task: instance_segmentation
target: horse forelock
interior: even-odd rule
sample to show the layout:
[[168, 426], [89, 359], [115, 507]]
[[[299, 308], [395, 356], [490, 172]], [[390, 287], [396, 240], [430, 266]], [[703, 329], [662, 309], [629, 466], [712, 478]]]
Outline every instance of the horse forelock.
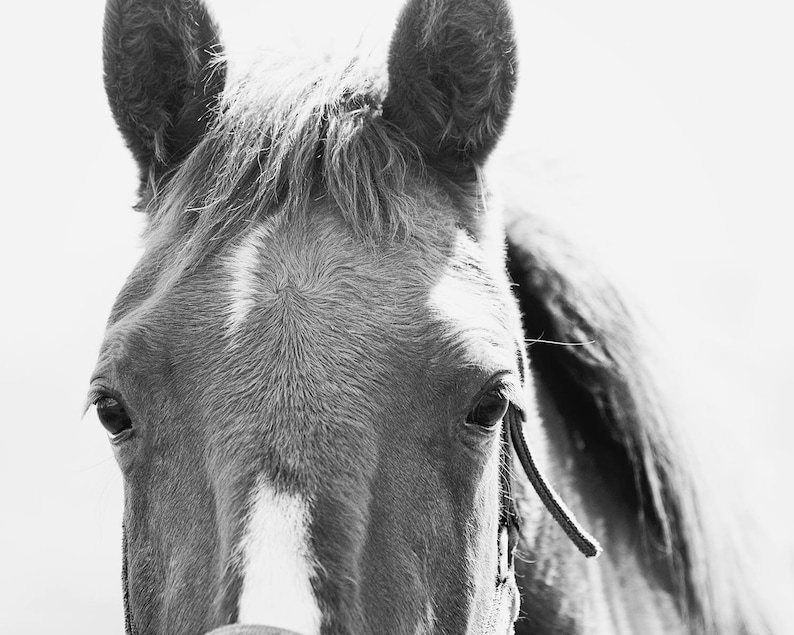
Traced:
[[152, 186], [140, 204], [151, 216], [146, 235], [148, 244], [180, 243], [177, 269], [191, 268], [219, 246], [235, 239], [260, 220], [283, 210], [289, 215], [306, 214], [319, 199], [332, 202], [359, 237], [368, 242], [392, 241], [406, 239], [415, 230], [417, 210], [422, 208], [427, 191], [432, 190], [431, 196], [452, 198], [470, 213], [476, 205], [476, 184], [453, 181], [427, 167], [419, 150], [399, 128], [382, 117], [381, 106], [385, 93], [384, 72], [365, 61], [355, 60], [342, 64], [329, 61], [308, 65], [288, 59], [259, 63], [224, 90], [213, 125], [187, 159]]

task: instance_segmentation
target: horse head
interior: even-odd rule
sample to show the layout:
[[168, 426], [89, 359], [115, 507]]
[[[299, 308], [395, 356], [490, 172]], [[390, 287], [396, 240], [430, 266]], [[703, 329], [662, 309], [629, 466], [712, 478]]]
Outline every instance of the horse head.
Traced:
[[503, 234], [480, 171], [505, 126], [517, 77], [510, 13], [502, 0], [410, 1], [396, 24], [388, 61], [388, 86], [352, 65], [339, 69], [315, 68], [292, 74], [270, 67], [229, 83], [218, 30], [200, 1], [109, 0], [106, 10], [104, 53], [106, 90], [115, 119], [141, 171], [141, 206], [148, 216], [144, 255], [117, 298], [92, 382], [92, 397], [125, 478], [125, 590], [128, 632], [195, 633], [230, 624], [258, 624], [305, 633], [470, 633], [511, 631], [519, 607], [513, 563], [518, 526], [510, 492], [509, 420], [521, 422], [534, 416], [519, 312], [506, 273]]

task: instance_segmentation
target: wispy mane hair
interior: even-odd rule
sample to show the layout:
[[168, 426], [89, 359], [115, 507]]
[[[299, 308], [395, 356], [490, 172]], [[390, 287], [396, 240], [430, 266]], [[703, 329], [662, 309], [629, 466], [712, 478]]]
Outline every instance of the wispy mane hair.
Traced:
[[412, 180], [424, 180], [425, 168], [418, 148], [395, 126], [381, 116], [386, 84], [358, 60], [339, 66], [327, 62], [301, 66], [283, 60], [257, 64], [244, 77], [227, 88], [214, 115], [216, 123], [182, 164], [150, 186], [141, 204], [152, 216], [148, 234], [170, 242], [188, 236], [182, 243], [179, 262], [185, 268], [201, 260], [214, 245], [232, 239], [253, 223], [282, 209], [291, 214], [303, 214], [325, 200], [335, 205], [357, 235], [365, 240], [387, 240], [410, 234], [417, 203], [415, 197], [422, 188], [409, 187]]

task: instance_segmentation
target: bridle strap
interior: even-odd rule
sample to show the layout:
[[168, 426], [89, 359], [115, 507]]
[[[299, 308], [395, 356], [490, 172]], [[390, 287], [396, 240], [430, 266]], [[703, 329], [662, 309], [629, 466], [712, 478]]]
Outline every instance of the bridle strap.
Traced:
[[513, 495], [512, 476], [513, 472], [510, 431], [509, 423], [502, 426], [502, 447], [500, 467], [500, 497], [499, 520], [497, 552], [499, 557], [498, 570], [499, 581], [504, 580], [513, 568], [513, 557], [519, 537], [520, 519]]
[[[504, 435], [509, 437], [524, 471], [533, 487], [548, 511], [579, 550], [587, 557], [597, 557], [603, 550], [597, 540], [584, 530], [558, 495], [552, 488], [537, 466], [530, 452], [523, 434], [522, 426], [523, 418], [517, 409], [511, 408], [506, 416], [505, 430]], [[514, 504], [511, 499], [510, 507], [506, 513], [504, 507], [500, 513], [506, 520], [508, 528], [510, 522], [518, 523], [518, 517]]]

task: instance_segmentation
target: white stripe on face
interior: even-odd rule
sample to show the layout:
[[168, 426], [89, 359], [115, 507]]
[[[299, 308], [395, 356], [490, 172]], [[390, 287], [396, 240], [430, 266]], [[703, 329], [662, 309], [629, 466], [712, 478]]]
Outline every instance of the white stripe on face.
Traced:
[[255, 304], [257, 289], [257, 275], [260, 265], [260, 250], [266, 239], [274, 233], [278, 217], [268, 217], [249, 232], [235, 251], [227, 266], [231, 279], [229, 308], [225, 325], [229, 334], [234, 334], [240, 327], [245, 320]]
[[[488, 260], [488, 255], [474, 241], [461, 231], [457, 237], [456, 251], [450, 265], [430, 293], [430, 310], [441, 322], [452, 339], [462, 342], [467, 362], [487, 368], [497, 365], [503, 368], [513, 368], [516, 364], [512, 332], [517, 317], [509, 314], [509, 291], [504, 273], [495, 268]], [[499, 289], [500, 277], [505, 289]]]
[[287, 629], [303, 635], [319, 635], [322, 615], [313, 593], [311, 582], [316, 566], [308, 541], [307, 527], [309, 523], [309, 514], [306, 503], [300, 497], [276, 492], [264, 479], [260, 479], [253, 493], [247, 527], [239, 548], [242, 555], [243, 584], [238, 607], [238, 622], [242, 624], [258, 624]]

